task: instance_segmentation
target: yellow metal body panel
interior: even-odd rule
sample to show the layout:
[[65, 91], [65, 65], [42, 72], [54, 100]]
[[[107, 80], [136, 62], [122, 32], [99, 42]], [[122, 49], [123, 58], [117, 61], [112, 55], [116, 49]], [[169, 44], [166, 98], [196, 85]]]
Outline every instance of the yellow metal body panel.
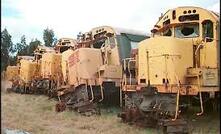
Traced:
[[20, 77], [22, 81], [26, 83], [30, 82], [34, 78], [38, 76], [39, 76], [39, 67], [40, 69], [39, 65], [40, 66], [37, 62], [29, 60], [22, 59], [20, 62]]
[[69, 56], [73, 54], [74, 52], [74, 50], [70, 49], [67, 50], [62, 53], [62, 62], [61, 67], [62, 65], [62, 70], [63, 78], [64, 82], [69, 82], [67, 81], [68, 79], [68, 60]]
[[[192, 59], [193, 55], [190, 53], [194, 50], [191, 44], [191, 41], [179, 39], [172, 39], [169, 37], [157, 37], [149, 39], [148, 39], [140, 43], [139, 48], [139, 64], [138, 75], [139, 79], [146, 79], [145, 85], [146, 83], [147, 85], [148, 76], [151, 83], [152, 84], [162, 84], [162, 79], [169, 79], [171, 85], [172, 84], [177, 84], [177, 78], [175, 77], [178, 77], [182, 84], [185, 80], [186, 69], [192, 66], [193, 64]], [[149, 58], [149, 62], [147, 65], [147, 52], [148, 50]], [[138, 84], [142, 84], [140, 80], [139, 80]], [[148, 66], [149, 68], [149, 75], [148, 72]]]
[[113, 65], [104, 65], [100, 67], [99, 70], [101, 73], [102, 78], [103, 78], [110, 79], [108, 78], [113, 79], [120, 79], [122, 76], [122, 67], [121, 66]]
[[19, 75], [19, 66], [7, 66], [6, 72], [5, 73], [6, 75], [6, 79], [10, 81], [14, 79], [13, 78], [20, 76]]
[[114, 65], [118, 65], [119, 66], [120, 65], [119, 52], [118, 48], [116, 45], [111, 51], [111, 53], [108, 58], [109, 62], [109, 64]]
[[98, 78], [98, 73], [97, 73], [99, 68], [102, 64], [102, 61], [101, 52], [99, 49], [87, 48], [81, 48], [76, 50], [75, 50], [73, 54], [68, 58], [68, 65], [69, 79], [69, 83], [70, 85], [74, 85], [76, 86], [82, 84], [90, 84], [94, 85], [99, 82], [95, 80]]
[[61, 61], [62, 57], [61, 54], [53, 53], [45, 53], [42, 55], [41, 64], [41, 74], [42, 78], [49, 78], [56, 79], [60, 79], [62, 71], [61, 68]]

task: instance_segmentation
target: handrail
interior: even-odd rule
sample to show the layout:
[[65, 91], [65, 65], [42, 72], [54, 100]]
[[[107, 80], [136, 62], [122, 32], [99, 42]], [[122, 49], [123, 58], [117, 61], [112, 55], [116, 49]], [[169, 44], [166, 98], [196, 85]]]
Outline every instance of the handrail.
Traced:
[[91, 103], [94, 99], [94, 95], [91, 83], [90, 85], [90, 88], [92, 96], [92, 99], [90, 101]]
[[131, 58], [128, 62], [128, 69], [130, 76], [129, 81], [130, 79], [130, 86], [132, 82], [131, 83], [132, 75], [130, 69], [130, 62], [136, 62], [136, 60], [132, 59]]
[[[197, 76], [197, 83], [199, 92], [200, 102], [201, 112], [196, 114], [198, 115], [198, 116], [203, 114], [204, 112], [203, 104], [202, 99], [202, 97], [200, 85], [200, 79], [198, 74]], [[202, 42], [204, 42], [204, 43], [200, 43], [197, 47], [197, 48], [194, 53], [196, 59], [197, 53], [199, 51], [200, 47], [205, 45], [206, 44], [206, 40], [205, 43], [203, 39]], [[212, 38], [206, 37], [205, 40], [207, 39], [211, 39]], [[198, 69], [198, 65], [196, 61], [196, 66]]]
[[98, 73], [99, 77], [98, 75], [99, 79], [99, 81], [101, 93], [101, 99], [98, 101], [101, 102], [104, 98], [103, 87], [102, 86], [100, 78], [100, 70]]
[[122, 88], [123, 86], [121, 82], [120, 87], [120, 107], [122, 107], [122, 96], [123, 98], [122, 93], [123, 88], [122, 90]]
[[201, 112], [196, 114], [199, 116], [202, 115], [204, 112], [203, 104], [202, 100], [202, 96], [200, 86], [199, 74], [197, 77], [198, 83], [198, 87], [200, 99], [200, 102]]
[[[137, 61], [133, 58], [126, 58], [122, 60], [123, 62], [123, 73], [124, 71], [125, 72], [127, 67], [128, 67], [129, 75], [130, 73], [130, 79], [129, 77], [130, 81], [130, 86], [132, 82], [131, 83], [131, 78], [132, 76], [130, 70], [130, 62]], [[123, 85], [125, 85], [127, 84], [127, 79], [126, 75], [124, 72], [123, 82], [122, 81]], [[128, 63], [125, 62], [128, 61]]]
[[176, 120], [178, 116], [179, 106], [179, 102], [180, 88], [180, 83], [177, 75], [175, 72], [175, 76], [177, 81], [178, 90], [177, 93], [176, 104], [176, 108], [175, 117], [171, 120], [174, 121]]

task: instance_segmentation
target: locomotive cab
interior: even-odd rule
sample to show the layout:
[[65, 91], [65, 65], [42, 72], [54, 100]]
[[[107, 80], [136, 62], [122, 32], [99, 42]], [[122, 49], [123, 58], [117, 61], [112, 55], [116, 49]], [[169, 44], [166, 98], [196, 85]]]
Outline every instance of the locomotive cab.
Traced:
[[[173, 92], [172, 88], [168, 91], [167, 86], [176, 85], [186, 85], [194, 87], [193, 92], [189, 92], [189, 94], [198, 94], [198, 86], [201, 86], [202, 91], [208, 92], [213, 91], [218, 91], [218, 56], [219, 58], [218, 45], [219, 40], [218, 37], [218, 31], [219, 23], [217, 14], [213, 12], [205, 10], [201, 8], [193, 7], [180, 7], [175, 9], [170, 10], [162, 16], [160, 20], [157, 23], [152, 31], [152, 35], [151, 39], [143, 41], [139, 43], [139, 68], [140, 70], [138, 75], [139, 77], [139, 84], [149, 84], [158, 86], [158, 91], [162, 92]], [[200, 83], [198, 83], [197, 76], [198, 74]], [[188, 94], [186, 91], [182, 91], [183, 94]], [[203, 87], [209, 86], [213, 89]], [[175, 89], [174, 92], [178, 92]], [[146, 57], [145, 59], [141, 57]], [[204, 81], [209, 80], [206, 82]]]

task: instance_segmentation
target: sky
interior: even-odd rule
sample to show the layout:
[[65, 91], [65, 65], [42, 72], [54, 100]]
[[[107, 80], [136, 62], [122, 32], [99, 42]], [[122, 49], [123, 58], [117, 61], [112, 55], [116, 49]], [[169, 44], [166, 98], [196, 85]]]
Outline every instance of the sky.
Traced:
[[2, 11], [1, 14], [1, 31], [6, 27], [12, 38], [13, 43], [19, 42], [22, 35], [26, 35], [27, 43], [36, 38], [43, 42], [43, 30], [47, 28], [53, 29], [57, 39], [64, 37], [76, 38], [79, 32], [86, 32], [90, 30], [94, 27], [105, 25], [142, 31], [149, 34], [152, 27], [157, 21], [161, 13], [165, 13], [168, 9], [175, 8], [179, 6], [196, 6], [211, 10], [220, 13], [219, 4], [220, 6], [219, 0], [1, 0]]

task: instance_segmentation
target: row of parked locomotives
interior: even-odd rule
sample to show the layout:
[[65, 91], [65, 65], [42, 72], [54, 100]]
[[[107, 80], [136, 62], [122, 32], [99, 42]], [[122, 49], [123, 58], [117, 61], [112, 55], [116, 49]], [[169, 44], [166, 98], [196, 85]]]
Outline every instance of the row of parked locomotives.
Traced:
[[12, 91], [23, 93], [35, 93], [46, 94], [51, 98], [55, 98], [59, 101], [56, 105], [56, 111], [62, 111], [67, 108], [72, 109], [85, 114], [98, 113], [96, 104], [101, 103], [108, 105], [120, 105], [123, 111], [118, 115], [123, 121], [148, 126], [161, 126], [166, 133], [188, 133], [187, 122], [181, 116], [185, 109], [192, 105], [198, 105], [199, 111], [197, 115], [203, 115], [207, 106], [213, 106], [213, 109], [218, 109], [219, 95], [219, 49], [219, 15], [213, 12], [197, 7], [179, 7], [174, 9], [168, 10], [165, 14], [161, 16], [151, 32], [151, 37], [146, 34], [137, 31], [103, 26], [94, 28], [87, 32], [79, 34], [76, 39], [66, 38], [61, 38], [53, 48], [41, 46], [37, 48], [33, 57], [22, 56], [18, 57], [18, 62], [17, 66], [9, 66], [6, 72], [7, 78], [13, 82]]
[[217, 109], [219, 105], [219, 60], [220, 56], [219, 47], [220, 43], [219, 36], [219, 15], [213, 12], [197, 7], [179, 7], [174, 9], [169, 10], [159, 18], [159, 20], [151, 31], [152, 33], [152, 37], [138, 43], [138, 54], [136, 58], [125, 59], [123, 68], [124, 72], [124, 76], [122, 89], [124, 96], [123, 100], [125, 107], [124, 111], [119, 115], [125, 122], [137, 122], [141, 121], [144, 124], [150, 124], [154, 125], [159, 124], [164, 127], [165, 132], [188, 133], [187, 128], [186, 121], [181, 118], [182, 111], [191, 105], [198, 104], [199, 108], [196, 114], [199, 116], [203, 114], [208, 106], [213, 106], [213, 109]]
[[[97, 112], [95, 104], [101, 102], [107, 105], [119, 105], [120, 101], [120, 89], [122, 78], [122, 60], [130, 57], [133, 51], [136, 51], [137, 43], [149, 37], [142, 33], [137, 31], [117, 28], [113, 28], [108, 26], [102, 26], [94, 28], [88, 32], [81, 34], [79, 34], [76, 40], [67, 38], [61, 38], [53, 48], [51, 48], [40, 46], [35, 50], [34, 56], [29, 59], [22, 59], [18, 61], [19, 75], [18, 79], [14, 80], [12, 90], [22, 93], [37, 93], [46, 94], [52, 98], [56, 98], [60, 101], [56, 106], [56, 111], [62, 111], [67, 107], [78, 111], [79, 112], [84, 113], [89, 111], [89, 113]], [[10, 69], [11, 65], [7, 68]]]

